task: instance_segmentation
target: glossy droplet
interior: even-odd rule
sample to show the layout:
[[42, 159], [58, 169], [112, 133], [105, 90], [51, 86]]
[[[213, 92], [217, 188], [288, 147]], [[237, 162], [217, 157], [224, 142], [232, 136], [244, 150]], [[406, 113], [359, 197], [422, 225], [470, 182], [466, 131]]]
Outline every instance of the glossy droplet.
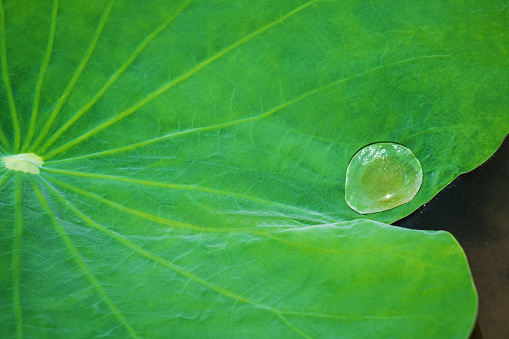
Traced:
[[391, 143], [376, 143], [364, 147], [357, 152], [350, 161], [347, 171], [346, 178], [345, 196], [348, 206], [360, 214], [376, 213], [394, 208], [412, 200], [419, 190], [422, 184], [422, 169], [418, 160], [409, 149], [399, 144]]
[[43, 166], [43, 161], [41, 157], [33, 153], [23, 153], [25, 154], [20, 154], [2, 157], [2, 164], [8, 169], [27, 173], [34, 174], [39, 174], [40, 172], [39, 168]]

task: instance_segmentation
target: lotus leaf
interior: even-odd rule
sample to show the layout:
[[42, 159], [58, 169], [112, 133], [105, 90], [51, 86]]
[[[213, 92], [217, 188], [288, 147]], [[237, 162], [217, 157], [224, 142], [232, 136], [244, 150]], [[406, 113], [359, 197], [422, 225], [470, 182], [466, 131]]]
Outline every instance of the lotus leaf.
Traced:
[[[171, 338], [294, 338], [467, 338], [476, 319], [477, 296], [466, 258], [459, 244], [449, 233], [409, 230], [388, 225], [417, 210], [460, 174], [472, 170], [493, 154], [509, 131], [508, 2], [497, 0], [364, 1], [360, 0], [265, 1], [189, 0], [178, 1], [76, 0], [0, 0], [0, 331], [2, 338]], [[395, 142], [410, 149], [423, 167], [422, 187], [412, 201], [385, 212], [362, 215], [350, 209], [345, 201], [345, 179], [348, 162], [359, 149], [374, 142]]]

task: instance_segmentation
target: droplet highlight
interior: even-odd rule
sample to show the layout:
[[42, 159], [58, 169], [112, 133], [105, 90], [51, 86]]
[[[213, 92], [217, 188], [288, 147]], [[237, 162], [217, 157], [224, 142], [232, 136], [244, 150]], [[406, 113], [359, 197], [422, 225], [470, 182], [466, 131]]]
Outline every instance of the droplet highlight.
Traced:
[[13, 155], [9, 156], [5, 156], [1, 158], [2, 163], [7, 169], [33, 174], [40, 174], [40, 168], [44, 163], [41, 157], [33, 153], [24, 153], [22, 154]]
[[360, 214], [367, 214], [380, 212], [391, 209], [411, 201], [419, 190], [422, 184], [422, 168], [419, 162], [412, 152], [404, 146], [396, 143], [383, 142], [368, 145], [359, 150], [352, 158], [347, 169], [345, 188], [345, 198], [349, 207]]

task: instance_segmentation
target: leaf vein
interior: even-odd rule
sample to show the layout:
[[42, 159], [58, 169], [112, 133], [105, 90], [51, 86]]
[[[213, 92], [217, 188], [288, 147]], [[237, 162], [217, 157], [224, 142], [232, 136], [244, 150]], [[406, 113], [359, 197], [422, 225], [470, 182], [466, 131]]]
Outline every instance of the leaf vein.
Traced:
[[370, 253], [376, 251], [376, 249], [354, 250], [343, 250], [315, 247], [285, 239], [271, 234], [273, 232], [282, 232], [295, 229], [293, 226], [286, 229], [279, 227], [279, 228], [260, 231], [255, 231], [247, 229], [239, 229], [225, 228], [221, 229], [212, 227], [205, 227], [177, 221], [165, 218], [137, 210], [126, 207], [107, 199], [85, 190], [80, 189], [72, 185], [63, 182], [57, 179], [50, 177], [46, 178], [60, 186], [82, 195], [101, 202], [121, 211], [164, 225], [170, 226], [181, 229], [193, 230], [200, 232], [219, 232], [223, 233], [240, 232], [248, 233], [268, 238], [281, 243], [311, 251], [342, 254], [347, 253]]
[[[386, 68], [416, 61], [437, 58], [443, 58], [450, 57], [450, 55], [429, 55], [406, 59], [383, 65], [375, 67], [354, 75], [334, 81], [304, 93], [285, 102], [275, 107], [268, 111], [256, 116], [234, 120], [208, 126], [198, 127], [172, 133], [130, 145], [114, 149], [87, 154], [82, 156], [53, 161], [53, 163], [58, 163], [84, 159], [120, 153], [168, 140], [174, 138], [189, 134], [222, 129], [229, 127], [248, 123], [264, 119], [283, 109], [288, 107], [304, 99], [334, 86], [350, 81]], [[45, 156], [45, 161], [56, 154], [56, 152]]]
[[262, 27], [251, 33], [202, 62], [184, 74], [166, 84], [148, 95], [143, 99], [123, 112], [117, 115], [109, 120], [94, 128], [48, 154], [46, 157], [50, 158], [73, 147], [78, 144], [84, 141], [92, 136], [134, 113], [139, 109], [176, 85], [187, 79], [201, 70], [211, 63], [248, 41], [295, 14], [300, 11], [308, 7], [318, 0], [312, 0], [300, 6], [278, 19]]
[[11, 84], [8, 70], [7, 57], [6, 35], [5, 24], [5, 17], [4, 8], [2, 0], [0, 0], [0, 44], [2, 51], [0, 56], [1, 62], [1, 66], [3, 79], [6, 90], [7, 98], [10, 109], [11, 116], [14, 130], [14, 152], [17, 153], [20, 146], [21, 140], [21, 131], [15, 103]]
[[2, 175], [0, 179], [0, 191], [2, 190], [4, 186], [10, 178], [12, 172], [10, 171], [4, 170], [6, 169], [1, 169], [0, 172]]
[[311, 338], [285, 318], [280, 310], [271, 307], [257, 302], [242, 296], [222, 287], [216, 285], [156, 255], [140, 247], [114, 232], [95, 222], [58, 194], [47, 182], [43, 181], [44, 185], [64, 204], [88, 225], [112, 237], [143, 256], [157, 263], [159, 263], [167, 267], [173, 271], [186, 277], [218, 293], [228, 297], [234, 299], [234, 302], [240, 301], [246, 304], [250, 304], [254, 306], [268, 311], [274, 314], [287, 326], [300, 335], [306, 338]]
[[133, 329], [122, 314], [119, 311], [99, 282], [95, 277], [83, 259], [81, 254], [75, 246], [63, 227], [60, 223], [54, 211], [46, 200], [38, 186], [32, 180], [32, 185], [35, 192], [42, 205], [46, 210], [51, 218], [54, 226], [56, 230], [61, 237], [81, 269], [82, 269], [89, 280], [94, 287], [99, 293], [114, 315], [123, 325], [133, 338], [137, 338], [138, 337]]
[[8, 151], [12, 148], [11, 147], [10, 144], [4, 133], [2, 129], [0, 127], [0, 141], [3, 146], [7, 152]]
[[152, 41], [190, 4], [192, 0], [186, 0], [177, 10], [177, 11], [167, 18], [164, 23], [155, 29], [152, 33], [148, 35], [127, 60], [108, 80], [89, 102], [84, 106], [58, 130], [51, 137], [41, 148], [40, 153], [43, 154], [48, 148], [52, 146], [57, 139], [64, 133], [92, 107], [104, 94], [111, 86], [126, 70], [150, 43]]
[[91, 42], [81, 62], [60, 98], [59, 99], [55, 108], [50, 115], [47, 121], [37, 139], [30, 148], [32, 151], [39, 145], [49, 132], [54, 122], [79, 79], [94, 51], [98, 41], [101, 35], [115, 0], [111, 0], [104, 12], [99, 22]]
[[20, 283], [20, 271], [21, 241], [23, 230], [22, 198], [22, 184], [23, 176], [18, 175], [16, 179], [15, 194], [16, 217], [15, 222], [16, 222], [15, 239], [13, 249], [13, 303], [16, 321], [16, 326], [17, 338], [20, 339], [23, 337], [23, 320], [21, 308]]
[[302, 212], [312, 216], [322, 218], [322, 220], [317, 220], [313, 218], [308, 219], [315, 222], [318, 221], [322, 223], [327, 222], [334, 222], [335, 220], [322, 214], [294, 206], [284, 204], [273, 201], [263, 199], [249, 195], [241, 194], [194, 185], [175, 184], [171, 183], [160, 182], [116, 176], [92, 173], [81, 172], [48, 168], [47, 167], [43, 169], [48, 172], [79, 177], [94, 179], [102, 179], [127, 183], [130, 184], [174, 189], [179, 190], [200, 191], [200, 192], [216, 194], [226, 196], [252, 201], [268, 206], [275, 206], [296, 211], [302, 213]]
[[40, 105], [40, 99], [42, 86], [45, 74], [47, 70], [52, 52], [53, 48], [54, 40], [55, 36], [57, 19], [58, 7], [58, 0], [54, 0], [49, 35], [45, 54], [38, 77], [34, 96], [34, 100], [32, 114], [30, 119], [30, 123], [28, 133], [22, 151], [23, 152], [28, 148], [33, 137], [35, 130], [39, 107]]
[[60, 186], [73, 191], [84, 196], [88, 197], [101, 202], [121, 211], [137, 216], [150, 221], [169, 226], [182, 229], [186, 229], [198, 231], [217, 232], [227, 232], [232, 230], [224, 230], [213, 228], [209, 228], [181, 222], [165, 218], [155, 215], [130, 208], [119, 204], [90, 192], [83, 190], [71, 185], [65, 183], [61, 181], [54, 178], [48, 177], [50, 180]]

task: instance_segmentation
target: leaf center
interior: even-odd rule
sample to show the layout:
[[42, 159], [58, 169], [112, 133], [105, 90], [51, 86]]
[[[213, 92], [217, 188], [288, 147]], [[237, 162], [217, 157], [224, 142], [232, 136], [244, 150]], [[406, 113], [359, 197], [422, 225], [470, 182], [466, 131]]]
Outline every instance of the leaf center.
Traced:
[[13, 155], [9, 156], [5, 156], [1, 158], [2, 164], [8, 169], [27, 173], [34, 174], [39, 174], [40, 172], [39, 168], [42, 167], [43, 163], [44, 163], [41, 157], [33, 153], [24, 153], [22, 154]]

